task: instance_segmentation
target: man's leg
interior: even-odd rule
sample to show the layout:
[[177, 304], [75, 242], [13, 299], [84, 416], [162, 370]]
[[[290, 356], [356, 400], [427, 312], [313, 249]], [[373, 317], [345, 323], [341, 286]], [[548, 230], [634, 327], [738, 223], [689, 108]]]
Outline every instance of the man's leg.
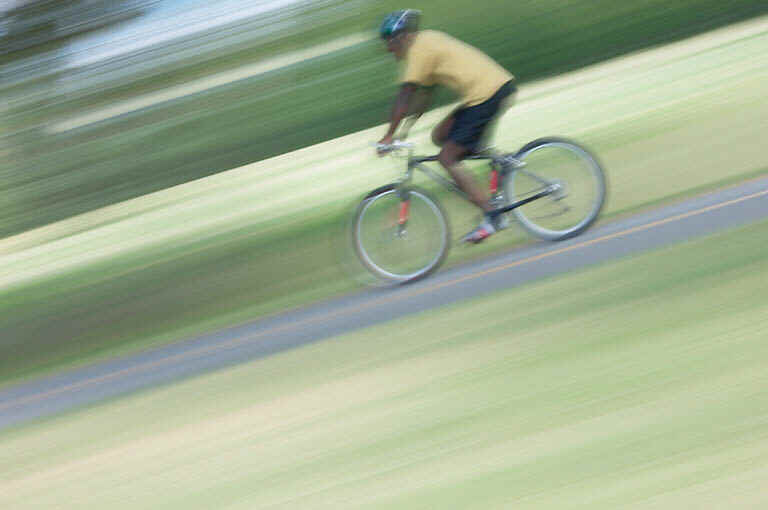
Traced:
[[446, 140], [442, 145], [442, 149], [438, 156], [438, 161], [451, 176], [455, 182], [468, 196], [473, 203], [486, 213], [493, 209], [489, 204], [488, 197], [482, 188], [478, 185], [470, 174], [461, 166], [461, 161], [468, 151], [466, 148], [451, 140]]
[[461, 161], [468, 151], [465, 147], [452, 140], [446, 140], [437, 159], [461, 189], [467, 194], [471, 201], [483, 211], [483, 219], [477, 227], [462, 238], [462, 242], [478, 243], [495, 233], [499, 228], [498, 215], [492, 213], [493, 208], [490, 204], [487, 195], [481, 186], [477, 184], [471, 175], [461, 166]]
[[494, 207], [490, 204], [488, 195], [483, 187], [478, 184], [470, 173], [465, 170], [461, 162], [476, 146], [482, 135], [488, 122], [486, 113], [482, 111], [460, 108], [455, 110], [435, 127], [432, 134], [433, 142], [442, 148], [438, 156], [438, 161], [449, 174], [460, 189], [466, 193], [471, 202], [483, 211], [483, 218], [478, 227], [463, 237], [464, 242], [478, 243], [495, 233], [498, 229], [503, 227], [500, 223], [498, 214], [493, 213]]
[[431, 137], [434, 144], [441, 148], [447, 139], [454, 121], [453, 115], [451, 114], [435, 126], [432, 131]]

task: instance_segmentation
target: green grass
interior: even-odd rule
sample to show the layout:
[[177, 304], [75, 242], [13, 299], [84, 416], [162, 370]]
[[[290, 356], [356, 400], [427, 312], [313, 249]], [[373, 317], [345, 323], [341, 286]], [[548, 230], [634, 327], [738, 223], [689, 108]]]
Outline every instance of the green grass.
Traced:
[[768, 312], [761, 275], [768, 271], [764, 250], [768, 237], [768, 223], [762, 223], [494, 294], [352, 333], [330, 340], [1, 433], [0, 461], [5, 467], [0, 486], [0, 506], [17, 509], [74, 506], [81, 508], [393, 508], [656, 509], [701, 508], [727, 501], [729, 508], [760, 508], [768, 503], [763, 485], [768, 469], [768, 400], [764, 391], [766, 380]]
[[[393, 180], [402, 170], [400, 163], [374, 158], [369, 143], [382, 133], [379, 127], [333, 141], [105, 208], [0, 241], [0, 384], [222, 328], [357, 288], [346, 267], [339, 264], [339, 228], [362, 192]], [[768, 163], [761, 142], [768, 115], [764, 98], [766, 34], [726, 44], [666, 48], [522, 89], [520, 101], [500, 124], [499, 143], [507, 148], [544, 134], [565, 134], [586, 142], [600, 155], [607, 168], [611, 186], [605, 215], [608, 219], [677, 198], [766, 173]], [[513, 229], [472, 250], [454, 250], [448, 264], [518, 245], [528, 237]], [[456, 237], [470, 228], [476, 217], [472, 208], [453, 199], [446, 202]], [[426, 152], [428, 131], [443, 112], [430, 113], [413, 137]], [[27, 210], [23, 195], [15, 198], [17, 207]]]

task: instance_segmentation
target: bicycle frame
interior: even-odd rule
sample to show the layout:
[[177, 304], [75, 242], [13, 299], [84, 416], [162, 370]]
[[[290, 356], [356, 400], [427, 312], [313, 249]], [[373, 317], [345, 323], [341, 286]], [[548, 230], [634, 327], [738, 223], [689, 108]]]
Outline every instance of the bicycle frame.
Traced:
[[[399, 183], [399, 187], [404, 187], [412, 180], [415, 170], [420, 170], [431, 179], [449, 190], [458, 194], [466, 200], [470, 202], [469, 196], [452, 181], [435, 172], [422, 163], [438, 161], [438, 156], [413, 156], [409, 155], [408, 160], [406, 174]], [[505, 168], [505, 157], [495, 154], [476, 154], [465, 157], [464, 160], [489, 160], [491, 169], [490, 190], [492, 195], [497, 193], [499, 184], [513, 172], [518, 171], [525, 171], [515, 168]], [[557, 185], [528, 172], [525, 173], [544, 184], [544, 189], [530, 196], [494, 210], [494, 213], [502, 214], [549, 195], [557, 191]], [[404, 218], [407, 218], [407, 206], [401, 212], [401, 225], [405, 222]]]

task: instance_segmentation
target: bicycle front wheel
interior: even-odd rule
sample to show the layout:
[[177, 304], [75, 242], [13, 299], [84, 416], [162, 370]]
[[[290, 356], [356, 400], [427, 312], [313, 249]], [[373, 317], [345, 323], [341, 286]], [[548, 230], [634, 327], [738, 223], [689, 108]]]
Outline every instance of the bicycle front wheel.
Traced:
[[361, 202], [356, 211], [352, 227], [352, 238], [355, 251], [364, 267], [380, 280], [399, 283], [409, 282], [423, 277], [434, 271], [443, 262], [449, 247], [449, 229], [445, 214], [437, 202], [424, 191], [413, 189], [400, 191], [393, 185], [373, 192]]
[[524, 229], [537, 237], [548, 240], [560, 240], [572, 237], [586, 230], [597, 218], [605, 202], [606, 182], [603, 170], [597, 159], [584, 148], [571, 141], [558, 138], [546, 138], [533, 141], [522, 148], [514, 157], [526, 163], [524, 167], [513, 170], [505, 180], [505, 192], [509, 201], [517, 201], [549, 189], [550, 194], [517, 208], [512, 211]]

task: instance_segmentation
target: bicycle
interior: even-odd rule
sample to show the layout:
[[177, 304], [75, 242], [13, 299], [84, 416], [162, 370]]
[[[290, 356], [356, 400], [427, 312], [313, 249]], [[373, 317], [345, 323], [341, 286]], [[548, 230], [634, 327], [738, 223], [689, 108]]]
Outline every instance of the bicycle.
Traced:
[[[506, 225], [511, 214], [526, 231], [539, 238], [551, 241], [563, 240], [582, 233], [596, 220], [604, 204], [606, 193], [606, 179], [601, 164], [588, 150], [573, 141], [562, 138], [549, 137], [535, 140], [525, 145], [516, 152], [503, 154], [488, 150], [468, 155], [467, 160], [488, 160], [490, 166], [489, 189], [492, 203]], [[410, 185], [415, 171], [420, 170], [437, 183], [468, 200], [467, 196], [455, 183], [431, 170], [424, 163], [437, 161], [437, 156], [413, 156], [414, 144], [397, 141], [390, 145], [378, 146], [379, 151], [397, 155], [407, 150], [405, 174], [399, 181], [374, 189], [365, 196], [354, 213], [351, 233], [355, 253], [365, 268], [381, 281], [396, 283], [412, 282], [433, 273], [446, 258], [450, 245], [450, 230], [446, 214], [437, 200], [427, 191]]]

